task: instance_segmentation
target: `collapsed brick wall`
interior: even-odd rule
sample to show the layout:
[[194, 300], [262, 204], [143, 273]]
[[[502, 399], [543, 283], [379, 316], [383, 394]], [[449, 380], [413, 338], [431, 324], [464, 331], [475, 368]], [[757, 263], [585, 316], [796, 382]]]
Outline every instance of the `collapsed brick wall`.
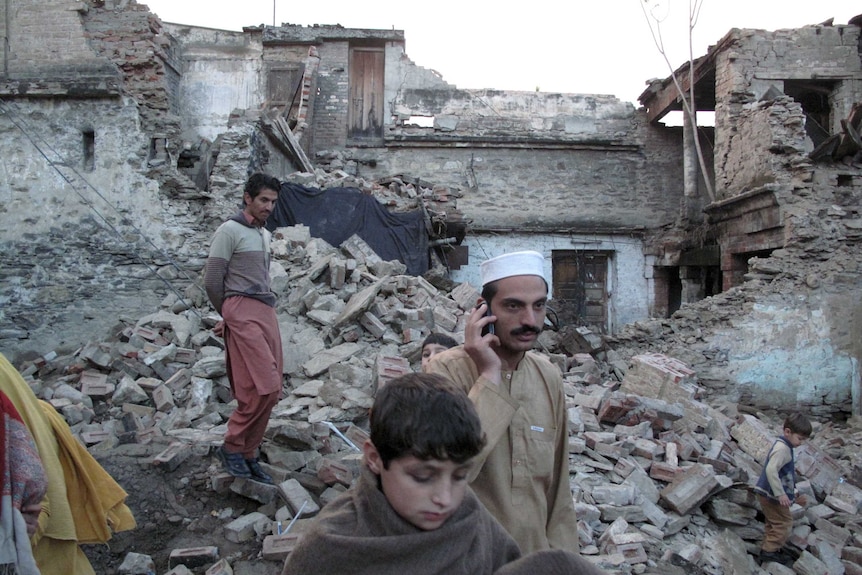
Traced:
[[320, 150], [335, 148], [343, 148], [347, 143], [348, 126], [349, 84], [348, 62], [349, 58], [349, 43], [345, 42], [327, 42], [318, 47], [320, 59], [317, 81], [319, 95], [315, 98], [314, 109], [313, 149]]
[[164, 33], [161, 22], [157, 16], [149, 11], [146, 5], [131, 3], [123, 10], [91, 7], [82, 18], [86, 32], [85, 36], [95, 51], [110, 60], [122, 74], [124, 92], [133, 97], [138, 104], [142, 130], [150, 135], [177, 136], [180, 130], [179, 117], [171, 113], [171, 101], [176, 102], [177, 94], [171, 94], [169, 88], [176, 85], [177, 71], [167, 64], [173, 60], [170, 37]]

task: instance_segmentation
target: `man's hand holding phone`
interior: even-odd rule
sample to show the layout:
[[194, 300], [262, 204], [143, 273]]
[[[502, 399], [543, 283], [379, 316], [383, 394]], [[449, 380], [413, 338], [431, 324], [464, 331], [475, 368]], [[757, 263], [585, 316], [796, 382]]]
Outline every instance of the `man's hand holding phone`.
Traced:
[[500, 345], [499, 339], [494, 332], [494, 322], [496, 318], [491, 312], [487, 302], [480, 301], [476, 308], [472, 310], [467, 319], [465, 330], [465, 338], [464, 349], [476, 365], [479, 375], [492, 382], [499, 385], [501, 378], [500, 372], [501, 368], [501, 360], [493, 348]]

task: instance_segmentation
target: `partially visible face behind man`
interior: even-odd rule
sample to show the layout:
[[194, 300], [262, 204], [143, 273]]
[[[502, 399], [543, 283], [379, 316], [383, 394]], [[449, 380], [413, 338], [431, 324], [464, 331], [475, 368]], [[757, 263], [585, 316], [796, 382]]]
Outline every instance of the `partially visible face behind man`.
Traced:
[[429, 343], [424, 346], [422, 350], [421, 363], [421, 368], [423, 372], [427, 372], [426, 369], [432, 357], [437, 354], [447, 350], [449, 348], [443, 345], [435, 343]]

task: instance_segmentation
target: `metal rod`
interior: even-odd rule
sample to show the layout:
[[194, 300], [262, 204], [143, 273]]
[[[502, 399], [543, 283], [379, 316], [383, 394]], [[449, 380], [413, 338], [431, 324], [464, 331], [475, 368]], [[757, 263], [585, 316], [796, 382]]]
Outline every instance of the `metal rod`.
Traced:
[[321, 422], [326, 424], [337, 436], [347, 443], [349, 447], [358, 452], [362, 450], [358, 447], [337, 429], [337, 428], [332, 422], [326, 421]]
[[302, 505], [293, 518], [284, 530], [279, 532], [279, 534], [284, 534], [288, 533], [291, 528], [301, 515], [309, 500], [305, 500]]

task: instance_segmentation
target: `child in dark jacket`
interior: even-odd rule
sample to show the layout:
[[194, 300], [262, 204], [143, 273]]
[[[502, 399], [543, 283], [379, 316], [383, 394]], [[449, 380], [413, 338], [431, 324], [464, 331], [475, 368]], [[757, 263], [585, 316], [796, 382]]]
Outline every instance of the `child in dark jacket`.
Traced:
[[758, 494], [765, 521], [765, 531], [760, 554], [762, 561], [772, 561], [786, 563], [789, 558], [782, 550], [789, 537], [793, 523], [790, 507], [795, 501], [802, 505], [806, 503], [804, 496], [796, 496], [794, 449], [811, 435], [812, 425], [805, 415], [796, 412], [786, 418], [783, 425], [783, 435], [776, 440], [767, 455], [763, 469], [754, 490]]

